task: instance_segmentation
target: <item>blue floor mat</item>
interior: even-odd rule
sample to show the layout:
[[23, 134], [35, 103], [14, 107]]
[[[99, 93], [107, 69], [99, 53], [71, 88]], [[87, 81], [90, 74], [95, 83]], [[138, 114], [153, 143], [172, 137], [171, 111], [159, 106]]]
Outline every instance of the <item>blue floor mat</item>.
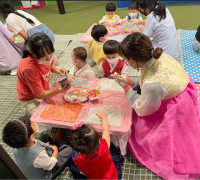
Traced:
[[180, 29], [181, 45], [182, 49], [182, 53], [184, 68], [189, 75], [193, 78], [194, 82], [200, 82], [200, 54], [196, 53], [193, 49], [193, 40], [195, 36], [196, 30], [184, 30]]

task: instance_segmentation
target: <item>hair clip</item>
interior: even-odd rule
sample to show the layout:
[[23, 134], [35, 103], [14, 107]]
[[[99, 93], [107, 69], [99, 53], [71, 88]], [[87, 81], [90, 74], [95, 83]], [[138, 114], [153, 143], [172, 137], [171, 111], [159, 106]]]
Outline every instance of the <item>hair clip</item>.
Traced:
[[74, 125], [73, 128], [72, 128], [69, 130], [75, 131], [76, 130], [80, 130], [84, 128], [85, 126], [85, 125], [82, 121], [81, 123]]

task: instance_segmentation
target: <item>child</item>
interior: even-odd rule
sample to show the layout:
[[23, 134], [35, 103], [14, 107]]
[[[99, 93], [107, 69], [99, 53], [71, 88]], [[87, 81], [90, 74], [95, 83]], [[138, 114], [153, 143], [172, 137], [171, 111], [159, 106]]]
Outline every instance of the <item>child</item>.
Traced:
[[140, 14], [138, 9], [137, 8], [136, 3], [131, 3], [128, 8], [129, 14], [129, 15], [124, 18], [123, 21], [124, 23], [129, 22], [129, 23], [138, 24], [140, 19], [141, 21], [142, 19], [141, 14]]
[[122, 77], [127, 78], [129, 74], [129, 69], [126, 63], [125, 63], [119, 58], [119, 54], [117, 52], [117, 48], [119, 44], [116, 40], [109, 40], [105, 42], [103, 46], [103, 50], [106, 57], [106, 59], [99, 65], [98, 72], [98, 77], [101, 78], [105, 77], [110, 78], [112, 77], [110, 75], [115, 73], [115, 72], [122, 76]]
[[116, 5], [113, 3], [108, 3], [106, 6], [106, 15], [104, 16], [103, 17], [99, 22], [99, 24], [103, 25], [107, 27], [113, 27], [120, 24], [121, 22], [121, 20], [119, 16], [114, 14], [116, 13]]
[[58, 147], [54, 145], [49, 145], [48, 143], [44, 143], [40, 141], [36, 141], [35, 138], [39, 133], [37, 124], [31, 122], [29, 116], [24, 116], [17, 119], [8, 122], [5, 126], [3, 130], [3, 136], [2, 138], [5, 143], [13, 148], [13, 151], [17, 165], [25, 176], [29, 179], [52, 179], [56, 177], [62, 170], [65, 166], [67, 162], [70, 157], [72, 150], [68, 145], [61, 143], [63, 144]]
[[198, 53], [200, 53], [200, 26], [199, 26], [195, 35], [194, 42], [193, 41], [193, 46], [194, 50]]
[[[73, 149], [79, 153], [74, 159], [74, 164], [76, 165], [70, 166], [73, 175], [77, 180], [78, 178], [79, 180], [81, 176], [84, 180], [85, 178], [78, 172], [80, 168], [80, 171], [89, 179], [116, 179], [121, 178], [121, 163], [118, 156], [118, 162], [116, 161], [118, 163], [116, 167], [112, 160], [111, 155], [109, 151], [110, 145], [110, 138], [108, 122], [107, 123], [106, 115], [104, 112], [100, 112], [96, 115], [101, 118], [102, 122], [102, 138], [100, 138], [100, 136], [96, 130], [91, 126], [88, 124], [83, 124], [77, 128], [73, 128], [71, 135], [69, 140]], [[118, 167], [119, 173], [118, 175], [118, 172], [116, 168], [117, 167]], [[79, 168], [74, 168], [77, 166]]]
[[105, 55], [103, 51], [103, 44], [107, 39], [107, 34], [108, 32], [105, 26], [101, 25], [96, 25], [92, 28], [91, 35], [93, 39], [88, 42], [88, 48], [94, 60], [97, 65], [97, 68], [101, 62], [105, 59]]
[[91, 67], [89, 65], [86, 60], [87, 56], [87, 52], [85, 48], [81, 47], [78, 47], [74, 48], [71, 54], [71, 56], [72, 62], [74, 66], [72, 70], [70, 72], [69, 77], [71, 73], [71, 76], [78, 78], [95, 78], [95, 74]]

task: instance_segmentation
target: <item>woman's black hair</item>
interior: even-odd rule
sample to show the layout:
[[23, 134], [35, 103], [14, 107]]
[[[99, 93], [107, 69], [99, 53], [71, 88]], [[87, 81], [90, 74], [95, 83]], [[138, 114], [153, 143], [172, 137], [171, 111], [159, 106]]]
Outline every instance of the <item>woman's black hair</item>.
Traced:
[[53, 53], [55, 51], [53, 45], [52, 41], [50, 39], [46, 34], [42, 33], [36, 33], [32, 35], [31, 35], [25, 43], [24, 47], [24, 51], [23, 55], [24, 58], [30, 55], [35, 55], [37, 59], [41, 59], [40, 58], [45, 56], [45, 51], [49, 54]]
[[28, 49], [28, 38], [24, 43], [22, 50], [23, 53], [22, 58], [25, 58], [31, 55], [31, 54]]
[[0, 3], [0, 12], [4, 15], [4, 19], [7, 18], [8, 14], [13, 13], [27, 20], [27, 22], [31, 24], [31, 25], [35, 25], [35, 24], [32, 20], [17, 12], [15, 10], [13, 6], [10, 2], [4, 1]]
[[[8, 122], [3, 129], [2, 134], [2, 138], [4, 142], [5, 143], [13, 148], [18, 148], [25, 147], [28, 141], [28, 138], [34, 133], [33, 128], [32, 130], [30, 118], [29, 116], [22, 116], [17, 119], [23, 122], [21, 123], [24, 123], [25, 127], [23, 126], [22, 125], [22, 124], [17, 121], [13, 120]], [[25, 129], [26, 126], [28, 133], [28, 137], [27, 139]]]
[[115, 11], [116, 11], [116, 5], [113, 3], [107, 3], [106, 7], [106, 11], [110, 12]]
[[99, 142], [100, 136], [96, 130], [91, 126], [89, 124], [85, 124], [83, 127], [79, 128], [76, 129], [71, 131], [69, 136], [68, 139], [69, 142], [71, 147], [78, 152], [86, 154], [92, 154], [96, 151], [99, 146]]
[[166, 18], [166, 7], [164, 3], [160, 2], [157, 0], [138, 0], [137, 2], [137, 6], [139, 10], [140, 8], [145, 9], [149, 9], [151, 13], [153, 10], [153, 14], [156, 18], [156, 16], [159, 16], [160, 20], [161, 22], [161, 20]]
[[101, 25], [96, 25], [92, 28], [91, 35], [96, 41], [99, 41], [100, 38], [105, 36], [108, 32], [107, 28], [105, 26]]
[[117, 53], [117, 48], [119, 44], [119, 42], [115, 40], [109, 40], [105, 42], [103, 46], [103, 50], [105, 55], [108, 55]]

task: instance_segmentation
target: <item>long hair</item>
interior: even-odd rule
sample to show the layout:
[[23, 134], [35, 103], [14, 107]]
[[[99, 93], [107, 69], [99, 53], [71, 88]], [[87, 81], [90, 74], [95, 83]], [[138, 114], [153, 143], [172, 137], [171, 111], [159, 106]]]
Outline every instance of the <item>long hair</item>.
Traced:
[[8, 14], [13, 13], [27, 20], [27, 22], [31, 24], [31, 25], [35, 25], [35, 24], [32, 20], [17, 12], [15, 10], [12, 4], [9, 2], [3, 1], [5, 2], [1, 2], [0, 5], [0, 11], [3, 15], [5, 20], [6, 17], [7, 19]]
[[145, 9], [149, 9], [151, 13], [153, 10], [153, 14], [156, 18], [156, 16], [159, 16], [160, 20], [159, 18], [160, 22], [161, 20], [166, 18], [166, 7], [164, 3], [160, 2], [157, 0], [141, 0], [137, 1], [137, 7], [140, 8]]

